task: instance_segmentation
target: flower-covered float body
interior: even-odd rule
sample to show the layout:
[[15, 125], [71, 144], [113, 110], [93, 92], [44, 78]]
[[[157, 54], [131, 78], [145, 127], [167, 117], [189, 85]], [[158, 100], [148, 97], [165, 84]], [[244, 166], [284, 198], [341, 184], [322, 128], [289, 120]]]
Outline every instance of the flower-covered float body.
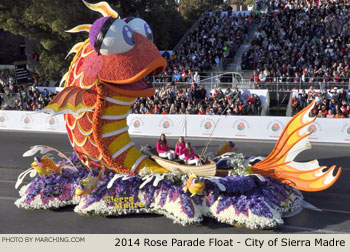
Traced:
[[[317, 160], [304, 163], [292, 161], [300, 152], [311, 147], [308, 141], [308, 126], [316, 119], [309, 117], [309, 112], [314, 107], [314, 102], [295, 116], [285, 128], [269, 157], [259, 159], [234, 153], [235, 148], [226, 143], [214, 158], [218, 165], [226, 162], [226, 171], [217, 173], [216, 177], [199, 178], [201, 190], [188, 190], [192, 185], [197, 183], [193, 176], [169, 171], [158, 165], [136, 149], [129, 135], [126, 120], [131, 105], [137, 97], [154, 95], [154, 86], [142, 79], [147, 76], [160, 74], [166, 68], [166, 62], [152, 41], [153, 35], [149, 25], [140, 18], [117, 19], [118, 15], [106, 2], [91, 4], [84, 2], [90, 9], [98, 11], [105, 16], [95, 21], [93, 25], [83, 25], [73, 28], [69, 32], [89, 31], [89, 39], [74, 46], [71, 52], [76, 53], [68, 72], [64, 77], [65, 87], [44, 110], [65, 114], [68, 135], [75, 152], [72, 159], [67, 158], [56, 166], [61, 168], [54, 172], [44, 167], [47, 172], [37, 177], [28, 185], [22, 187], [20, 191], [21, 198], [15, 202], [17, 206], [30, 209], [55, 208], [67, 205], [77, 205], [74, 210], [80, 214], [115, 215], [144, 212], [161, 213], [177, 222], [184, 224], [196, 223], [202, 220], [203, 216], [211, 216], [224, 223], [243, 225], [250, 228], [267, 228], [283, 223], [282, 214], [301, 209], [302, 195], [297, 189], [307, 191], [317, 191], [326, 189], [335, 183], [341, 172], [341, 168], [319, 166]], [[31, 149], [30, 156], [39, 151], [44, 154], [51, 150], [42, 146]], [[35, 170], [31, 169], [21, 174], [21, 180], [28, 173], [35, 177]], [[70, 167], [64, 168], [64, 164]]]

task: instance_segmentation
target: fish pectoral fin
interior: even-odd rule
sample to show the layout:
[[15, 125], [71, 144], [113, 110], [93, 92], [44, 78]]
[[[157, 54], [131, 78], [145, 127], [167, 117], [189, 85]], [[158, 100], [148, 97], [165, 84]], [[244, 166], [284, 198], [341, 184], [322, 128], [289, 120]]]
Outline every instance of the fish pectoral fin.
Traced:
[[184, 193], [185, 192], [187, 192], [187, 187], [185, 185], [183, 188]]
[[62, 90], [42, 111], [57, 114], [80, 114], [87, 111], [91, 111], [95, 106], [96, 101], [97, 97], [96, 92], [88, 90], [85, 90], [75, 86], [70, 86], [72, 87], [67, 87]]

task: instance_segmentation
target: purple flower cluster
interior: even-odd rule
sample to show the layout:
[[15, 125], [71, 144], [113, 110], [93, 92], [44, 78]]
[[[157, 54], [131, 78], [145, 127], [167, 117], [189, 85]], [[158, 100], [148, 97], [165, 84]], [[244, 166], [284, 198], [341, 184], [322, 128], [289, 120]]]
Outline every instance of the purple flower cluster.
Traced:
[[220, 195], [217, 208], [217, 214], [226, 209], [232, 206], [235, 210], [236, 214], [241, 214], [248, 215], [248, 208], [254, 214], [263, 217], [272, 218], [273, 216], [267, 204], [272, 208], [280, 205], [287, 198], [289, 187], [281, 182], [274, 180], [270, 178], [266, 178], [265, 181], [260, 181], [257, 177], [253, 176], [241, 177], [239, 176], [235, 177], [225, 177], [219, 181], [226, 187], [226, 192], [220, 192], [216, 184], [206, 180], [205, 194], [207, 194], [206, 201], [209, 207], [216, 202]]
[[254, 176], [240, 176], [232, 177], [228, 176], [224, 178], [226, 179], [220, 181], [226, 188], [226, 192], [228, 193], [241, 194], [246, 194], [246, 193], [254, 190], [257, 189], [257, 185], [256, 180]]
[[171, 186], [169, 189], [169, 201], [172, 202], [176, 201], [179, 197], [182, 190], [182, 187], [176, 186]]
[[194, 216], [194, 207], [192, 203], [191, 198], [185, 193], [181, 193], [180, 196], [181, 207], [183, 211], [189, 218], [193, 218]]
[[[78, 162], [74, 162], [77, 170], [63, 168], [61, 174], [54, 173], [42, 176], [38, 176], [33, 180], [29, 186], [26, 191], [26, 198], [25, 202], [28, 204], [33, 201], [36, 196], [40, 194], [43, 204], [46, 204], [50, 201], [56, 198], [63, 201], [68, 201], [73, 199], [74, 193], [74, 188], [78, 185], [80, 180], [88, 174], [88, 170], [84, 167]], [[58, 163], [67, 163], [62, 161]]]

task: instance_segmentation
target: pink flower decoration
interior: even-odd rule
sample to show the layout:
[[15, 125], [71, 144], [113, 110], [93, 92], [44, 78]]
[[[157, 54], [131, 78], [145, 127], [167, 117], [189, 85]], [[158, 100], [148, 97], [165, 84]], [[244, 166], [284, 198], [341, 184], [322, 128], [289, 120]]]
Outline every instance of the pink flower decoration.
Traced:
[[83, 65], [84, 76], [85, 76], [89, 78], [97, 78], [98, 73], [102, 70], [104, 63], [102, 56], [98, 56], [97, 53], [94, 52], [87, 57], [84, 62]]

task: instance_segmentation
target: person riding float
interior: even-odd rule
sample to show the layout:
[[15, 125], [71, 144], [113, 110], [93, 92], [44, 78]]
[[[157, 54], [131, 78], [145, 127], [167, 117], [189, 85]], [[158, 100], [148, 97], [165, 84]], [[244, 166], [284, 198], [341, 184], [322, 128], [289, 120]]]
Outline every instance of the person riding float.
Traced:
[[186, 147], [185, 145], [184, 138], [185, 137], [179, 137], [178, 141], [175, 146], [175, 153], [178, 157], [180, 160], [184, 160], [184, 151]]
[[172, 150], [168, 147], [166, 138], [165, 134], [161, 134], [159, 141], [157, 143], [157, 150], [159, 157], [166, 158], [170, 159], [168, 160], [173, 160], [175, 158], [175, 154], [173, 150]]
[[199, 159], [195, 154], [192, 148], [191, 149], [191, 145], [188, 141], [186, 144], [186, 147], [184, 151], [184, 157], [185, 163], [189, 165], [192, 164], [196, 164], [196, 166], [200, 166], [201, 165], [201, 161]]

